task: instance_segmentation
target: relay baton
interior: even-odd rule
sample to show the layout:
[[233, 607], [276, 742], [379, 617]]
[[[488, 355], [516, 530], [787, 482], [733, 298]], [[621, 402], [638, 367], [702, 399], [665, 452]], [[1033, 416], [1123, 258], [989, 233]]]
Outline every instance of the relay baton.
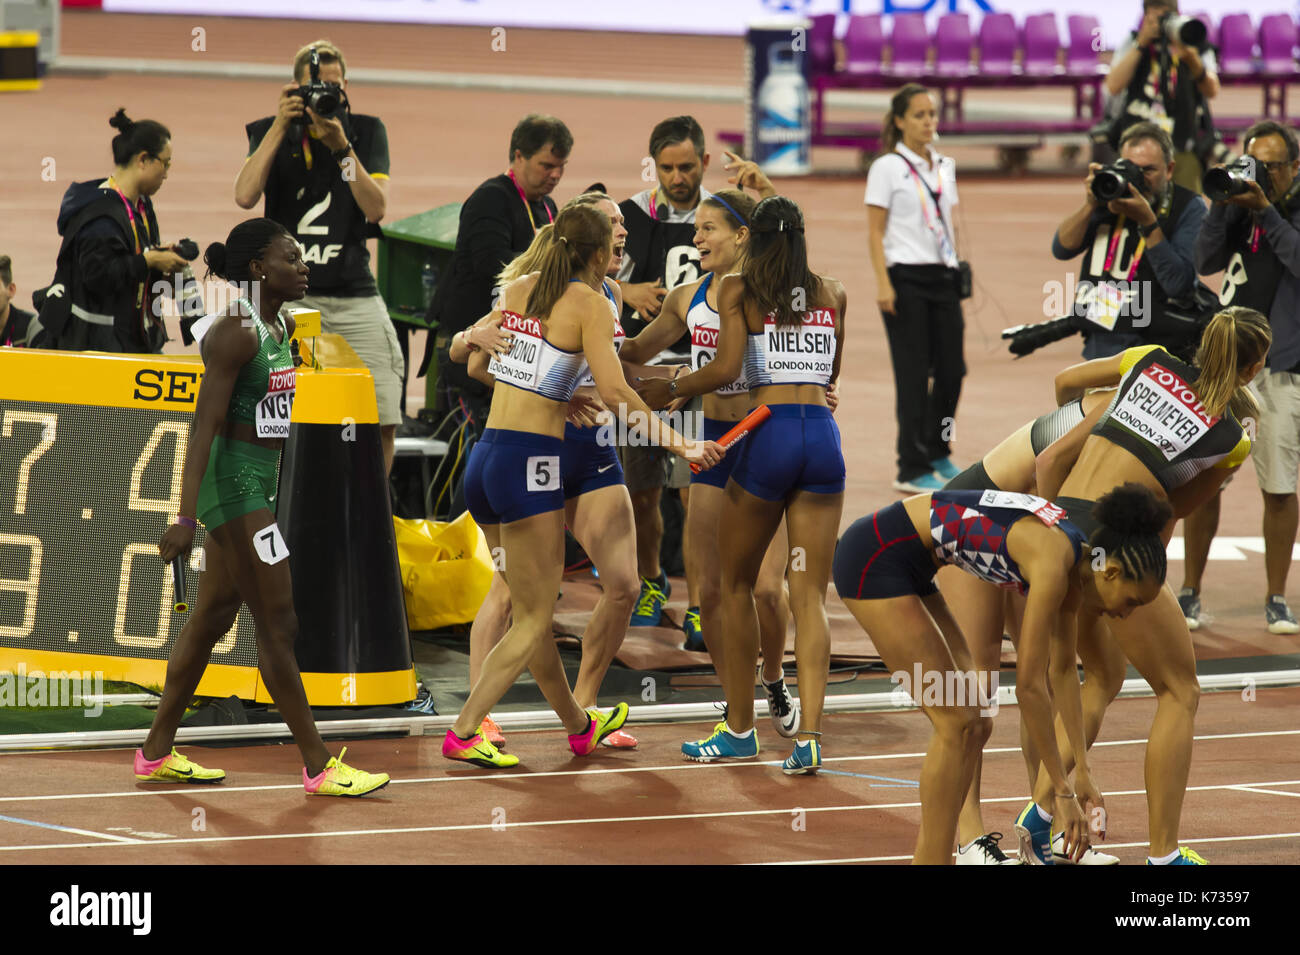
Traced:
[[180, 554], [171, 561], [174, 596], [174, 612], [181, 613], [188, 613], [189, 607], [186, 601], [185, 561], [186, 554]]
[[[726, 452], [752, 430], [756, 428], [772, 415], [768, 405], [760, 405], [718, 439], [717, 443]], [[699, 463], [691, 463], [691, 473], [699, 473], [703, 468]]]

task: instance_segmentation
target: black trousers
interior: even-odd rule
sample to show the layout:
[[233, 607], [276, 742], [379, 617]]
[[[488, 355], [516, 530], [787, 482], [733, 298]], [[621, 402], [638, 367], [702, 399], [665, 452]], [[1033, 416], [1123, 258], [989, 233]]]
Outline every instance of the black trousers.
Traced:
[[894, 314], [884, 316], [895, 378], [896, 396], [898, 478], [905, 481], [932, 472], [931, 462], [948, 456], [965, 367], [964, 358], [964, 326], [955, 270], [936, 265], [895, 265], [888, 270], [896, 295]]

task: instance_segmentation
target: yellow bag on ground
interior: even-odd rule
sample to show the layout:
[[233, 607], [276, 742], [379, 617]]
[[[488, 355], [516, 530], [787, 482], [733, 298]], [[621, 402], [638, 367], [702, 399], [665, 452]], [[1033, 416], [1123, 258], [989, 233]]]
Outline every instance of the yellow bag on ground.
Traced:
[[491, 557], [484, 535], [466, 511], [451, 523], [394, 518], [395, 533], [405, 597], [408, 626], [411, 630], [432, 630], [472, 622], [486, 595], [494, 572]]

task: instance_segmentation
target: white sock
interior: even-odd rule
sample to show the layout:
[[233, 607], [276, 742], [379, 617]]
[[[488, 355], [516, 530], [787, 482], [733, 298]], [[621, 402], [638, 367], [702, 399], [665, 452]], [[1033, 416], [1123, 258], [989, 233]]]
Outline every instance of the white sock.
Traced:
[[978, 841], [978, 837], [977, 840], [973, 840], [965, 845], [960, 847], [958, 851], [962, 853], [970, 850], [975, 844]]
[[741, 739], [746, 739], [753, 735], [754, 731], [753, 727], [745, 733], [739, 734], [733, 731], [728, 724], [726, 727], [728, 733], [734, 737]]
[[1053, 819], [1052, 815], [1046, 812], [1035, 803], [1035, 807], [1038, 813], [1039, 817], [1050, 825]]
[[1154, 865], [1166, 865], [1171, 863], [1180, 855], [1179, 850], [1176, 849], [1166, 856], [1157, 858], [1148, 856], [1148, 861]]

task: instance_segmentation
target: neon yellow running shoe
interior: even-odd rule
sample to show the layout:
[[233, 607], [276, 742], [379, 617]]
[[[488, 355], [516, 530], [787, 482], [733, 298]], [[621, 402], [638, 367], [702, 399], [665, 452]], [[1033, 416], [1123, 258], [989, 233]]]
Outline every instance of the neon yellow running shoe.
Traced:
[[155, 783], [182, 783], [205, 784], [222, 782], [227, 774], [221, 769], [206, 769], [191, 761], [172, 748], [170, 755], [157, 760], [146, 760], [141, 749], [137, 750], [134, 757], [134, 773], [138, 781]]
[[442, 753], [446, 758], [465, 761], [487, 768], [510, 768], [516, 766], [520, 761], [518, 756], [501, 753], [480, 731], [466, 740], [460, 738], [449, 728], [444, 739]]
[[305, 766], [303, 770], [304, 786], [307, 794], [356, 797], [384, 788], [390, 781], [390, 777], [384, 773], [374, 774], [353, 768], [343, 763], [342, 758], [346, 752], [346, 746], [337, 758], [331, 757], [323, 771], [315, 777], [309, 777]]
[[[1168, 865], [1208, 865], [1208, 862], [1195, 851], [1186, 847], [1179, 847], [1179, 855], [1172, 860]], [[1147, 864], [1154, 865], [1148, 857]]]

